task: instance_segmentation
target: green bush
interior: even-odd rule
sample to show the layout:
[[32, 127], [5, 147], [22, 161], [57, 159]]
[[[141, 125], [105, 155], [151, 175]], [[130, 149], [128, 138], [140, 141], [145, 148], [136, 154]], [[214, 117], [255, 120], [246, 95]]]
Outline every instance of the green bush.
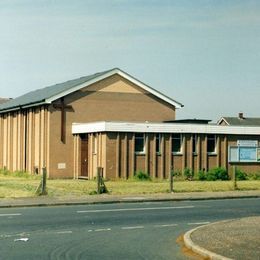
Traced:
[[236, 169], [236, 180], [247, 180], [248, 178], [247, 174], [241, 170], [240, 169]]
[[214, 168], [208, 171], [207, 176], [207, 180], [211, 181], [220, 180], [228, 180], [229, 178], [228, 173], [226, 169], [221, 167], [218, 167]]
[[204, 171], [200, 170], [197, 174], [198, 178], [198, 180], [203, 181], [204, 181], [208, 178], [206, 178], [206, 173]]
[[185, 168], [184, 171], [184, 175], [186, 180], [193, 180], [194, 174], [194, 172], [189, 168]]
[[206, 174], [206, 180], [209, 181], [216, 181], [217, 180], [217, 176], [216, 172], [212, 169], [213, 170], [209, 170]]
[[0, 169], [0, 174], [3, 175], [9, 175], [10, 173], [8, 170], [4, 169]]
[[150, 181], [151, 179], [151, 178], [148, 173], [146, 173], [142, 171], [137, 171], [139, 172], [135, 172], [134, 179], [142, 181]]
[[209, 181], [224, 180], [228, 180], [229, 178], [228, 174], [226, 169], [221, 167], [218, 167], [211, 169], [207, 172], [203, 171], [202, 170], [197, 173], [197, 176], [198, 180], [203, 181]]
[[252, 180], [260, 180], [260, 172], [258, 172], [248, 175], [248, 178]]

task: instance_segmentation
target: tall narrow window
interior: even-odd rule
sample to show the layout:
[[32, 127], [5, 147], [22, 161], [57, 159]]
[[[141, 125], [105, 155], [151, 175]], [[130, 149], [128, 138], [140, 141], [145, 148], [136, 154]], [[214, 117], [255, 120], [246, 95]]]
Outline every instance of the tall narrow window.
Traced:
[[135, 136], [135, 153], [144, 153], [145, 151], [145, 135], [142, 133], [136, 133]]
[[175, 153], [181, 153], [182, 143], [182, 135], [177, 133], [173, 134], [172, 135], [172, 152]]
[[156, 134], [156, 153], [159, 153], [157, 154], [161, 153], [161, 134]]
[[208, 134], [207, 137], [207, 152], [210, 153], [215, 153], [216, 151], [216, 135], [212, 134]]
[[92, 142], [93, 140], [92, 145], [92, 150], [95, 155], [97, 153], [98, 141], [98, 135], [97, 134], [93, 134], [93, 137]]
[[195, 155], [197, 152], [197, 143], [198, 137], [197, 139], [197, 134], [192, 134], [192, 151]]

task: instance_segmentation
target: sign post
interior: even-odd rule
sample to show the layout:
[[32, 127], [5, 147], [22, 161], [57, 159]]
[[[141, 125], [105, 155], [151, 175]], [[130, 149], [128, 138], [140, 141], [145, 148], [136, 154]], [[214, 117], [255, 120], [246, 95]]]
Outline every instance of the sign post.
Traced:
[[173, 166], [170, 172], [170, 192], [173, 193], [174, 192], [173, 183], [173, 179], [174, 175]]
[[233, 177], [232, 175], [233, 179], [233, 189], [236, 190], [238, 189], [237, 185], [236, 174], [236, 167], [237, 166], [233, 165]]

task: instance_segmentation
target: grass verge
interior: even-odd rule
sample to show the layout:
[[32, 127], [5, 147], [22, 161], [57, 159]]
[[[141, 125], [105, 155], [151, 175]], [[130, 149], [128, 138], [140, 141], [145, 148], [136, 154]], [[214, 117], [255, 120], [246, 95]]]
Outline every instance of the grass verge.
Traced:
[[[40, 182], [40, 177], [27, 175], [24, 176], [20, 173], [15, 175], [9, 174], [2, 174], [0, 171], [0, 198], [6, 198], [29, 197], [36, 196], [35, 192]], [[138, 181], [134, 180], [118, 180], [116, 181], [105, 181], [106, 185], [110, 194], [115, 195], [163, 193], [169, 192], [169, 182], [166, 180]], [[97, 185], [95, 181], [89, 180], [47, 180], [48, 196], [78, 196], [87, 195], [95, 193]], [[232, 181], [174, 181], [174, 192], [196, 192], [229, 191], [233, 190], [233, 185]], [[260, 181], [258, 180], [250, 181], [237, 181], [239, 191], [240, 190], [260, 190]]]

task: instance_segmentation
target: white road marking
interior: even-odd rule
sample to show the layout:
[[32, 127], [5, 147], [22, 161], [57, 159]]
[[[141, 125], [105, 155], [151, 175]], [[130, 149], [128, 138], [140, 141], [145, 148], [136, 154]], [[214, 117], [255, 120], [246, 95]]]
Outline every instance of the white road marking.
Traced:
[[54, 233], [61, 234], [71, 234], [73, 232], [68, 230], [69, 231], [64, 230], [66, 231], [58, 231]]
[[188, 223], [188, 225], [203, 225], [211, 223], [209, 222], [199, 222], [195, 223]]
[[91, 210], [87, 210], [77, 211], [77, 213], [90, 213], [107, 212], [115, 212], [132, 211], [137, 211], [154, 210], [162, 210], [179, 209], [183, 209], [194, 208], [194, 206], [176, 206], [174, 207], [160, 207], [142, 208], [127, 208], [113, 209], [109, 209]]
[[156, 225], [153, 227], [159, 227], [157, 228], [164, 227], [174, 227], [179, 225], [177, 224], [163, 224], [161, 225]]
[[145, 227], [143, 226], [133, 226], [131, 227], [122, 227], [123, 230], [136, 229], [142, 229]]
[[30, 236], [30, 234], [26, 232], [22, 232], [24, 233], [10, 234], [2, 234], [1, 233], [0, 238], [5, 238], [18, 237], [16, 236], [21, 237], [26, 236]]
[[0, 217], [4, 217], [13, 216], [19, 216], [23, 214], [20, 213], [12, 213], [8, 214], [0, 214]]
[[19, 239], [14, 239], [15, 243], [17, 241], [21, 241], [26, 242], [30, 239], [28, 238], [17, 238]]
[[96, 232], [109, 231], [111, 231], [111, 228], [107, 228], [105, 229], [99, 229], [93, 230]]

